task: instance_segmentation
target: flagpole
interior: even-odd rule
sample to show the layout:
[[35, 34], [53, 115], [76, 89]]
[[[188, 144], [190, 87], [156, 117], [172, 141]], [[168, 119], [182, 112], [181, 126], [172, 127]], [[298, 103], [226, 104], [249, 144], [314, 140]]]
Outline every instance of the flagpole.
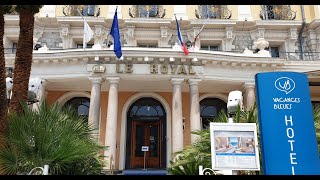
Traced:
[[[108, 32], [107, 41], [107, 45], [106, 43], [108, 49], [109, 38], [111, 30], [111, 28], [109, 34]], [[116, 10], [114, 11], [117, 11], [118, 6], [116, 6]], [[111, 45], [110, 44], [110, 46], [111, 46]]]
[[196, 36], [195, 35], [194, 42], [192, 44], [194, 47], [197, 39], [197, 38], [200, 34], [207, 22], [210, 18], [211, 17], [207, 18], [205, 22], [201, 28]]
[[[83, 49], [84, 51], [86, 47], [85, 38], [85, 31], [83, 34]], [[83, 16], [77, 7], [77, 10], [79, 14], [82, 18], [84, 22], [84, 30], [85, 28], [85, 20]]]

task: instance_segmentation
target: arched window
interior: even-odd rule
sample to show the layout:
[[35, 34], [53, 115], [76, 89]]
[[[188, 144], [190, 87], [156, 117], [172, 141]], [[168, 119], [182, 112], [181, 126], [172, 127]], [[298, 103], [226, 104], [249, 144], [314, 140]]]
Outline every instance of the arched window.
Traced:
[[90, 99], [86, 97], [74, 97], [67, 101], [64, 106], [69, 109], [71, 109], [71, 108], [78, 112], [78, 115], [83, 117], [88, 121], [89, 110], [90, 104]]
[[200, 101], [200, 113], [202, 128], [205, 129], [209, 128], [209, 123], [213, 121], [213, 119], [219, 115], [219, 112], [224, 111], [226, 114], [227, 110], [227, 104], [223, 100], [216, 98], [206, 98]]
[[128, 114], [129, 117], [134, 119], [137, 120], [157, 120], [165, 117], [165, 112], [163, 107], [160, 102], [152, 98], [141, 98], [135, 102], [131, 107]]

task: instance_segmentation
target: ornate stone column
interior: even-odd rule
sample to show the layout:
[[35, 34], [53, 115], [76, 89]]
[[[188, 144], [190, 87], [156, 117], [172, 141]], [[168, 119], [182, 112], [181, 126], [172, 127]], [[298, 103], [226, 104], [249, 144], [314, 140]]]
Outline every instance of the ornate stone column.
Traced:
[[223, 47], [225, 51], [231, 51], [232, 47], [232, 43], [234, 38], [233, 30], [234, 32], [233, 27], [227, 27], [226, 26], [225, 31], [224, 46], [225, 47]]
[[173, 85], [172, 104], [172, 152], [174, 153], [178, 151], [183, 149], [183, 125], [182, 106], [182, 102], [181, 85], [184, 80], [183, 78], [173, 78], [172, 77], [171, 82]]
[[296, 48], [296, 45], [295, 44], [298, 39], [298, 35], [297, 32], [298, 34], [297, 28], [290, 28], [288, 31], [288, 38], [286, 40], [287, 45], [286, 50], [288, 52], [295, 52]]
[[68, 24], [61, 24], [60, 31], [60, 36], [62, 40], [63, 44], [63, 49], [67, 49], [71, 47], [70, 44], [71, 44], [71, 40], [70, 25]]
[[42, 37], [44, 30], [44, 29], [45, 28], [41, 27], [35, 25], [33, 35], [33, 48], [35, 46], [39, 39], [40, 38]]
[[244, 89], [245, 92], [243, 93], [245, 94], [246, 106], [245, 105], [246, 109], [244, 110], [248, 110], [254, 105], [255, 101], [255, 85], [252, 81], [252, 83], [245, 82], [243, 85]]
[[91, 124], [92, 124], [95, 130], [94, 132], [94, 136], [98, 141], [99, 139], [100, 135], [100, 105], [101, 89], [101, 85], [104, 80], [101, 76], [97, 75], [91, 75], [89, 78], [92, 84], [90, 102], [89, 114], [88, 123]]
[[[190, 92], [190, 119], [191, 131], [197, 130], [201, 130], [200, 113], [199, 93], [198, 87], [200, 80], [202, 79], [189, 79], [188, 81]], [[198, 135], [192, 134], [191, 135], [191, 143], [194, 143], [198, 137]]]
[[108, 32], [106, 30], [106, 28], [105, 28], [101, 25], [95, 25], [95, 29], [94, 44], [92, 48], [93, 49], [97, 49], [97, 50], [102, 48], [103, 42], [104, 41], [106, 37], [105, 35], [106, 33], [104, 32]]
[[117, 129], [117, 124], [118, 104], [118, 86], [120, 79], [119, 77], [107, 77], [106, 79], [109, 83], [108, 105], [107, 114], [106, 132], [105, 145], [106, 145], [108, 149], [104, 152], [107, 157], [108, 163], [107, 167], [109, 168], [110, 162], [110, 160], [111, 156], [113, 160], [112, 164], [114, 167], [116, 156], [116, 149]]

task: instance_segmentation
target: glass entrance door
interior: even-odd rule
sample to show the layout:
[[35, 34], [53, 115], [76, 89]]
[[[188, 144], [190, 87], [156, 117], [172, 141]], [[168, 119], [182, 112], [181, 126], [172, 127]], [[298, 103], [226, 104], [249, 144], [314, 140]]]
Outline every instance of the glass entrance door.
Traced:
[[[144, 168], [144, 154], [145, 152], [145, 167], [148, 168], [160, 168], [161, 160], [161, 150], [160, 152], [161, 146], [161, 138], [160, 123], [159, 121], [155, 122], [137, 121], [132, 121], [132, 125], [131, 154], [131, 165], [130, 163], [131, 168]], [[148, 147], [148, 151], [144, 152], [145, 151], [142, 151], [142, 146], [146, 146]]]

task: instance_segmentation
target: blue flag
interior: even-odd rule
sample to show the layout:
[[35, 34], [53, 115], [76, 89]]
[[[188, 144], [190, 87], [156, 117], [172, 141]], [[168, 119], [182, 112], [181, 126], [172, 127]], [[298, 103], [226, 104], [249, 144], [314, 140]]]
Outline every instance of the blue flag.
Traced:
[[116, 55], [118, 58], [119, 59], [121, 58], [122, 54], [120, 39], [120, 36], [118, 24], [117, 11], [117, 7], [116, 9], [112, 25], [110, 33], [111, 37], [112, 35], [114, 39], [114, 51]]

